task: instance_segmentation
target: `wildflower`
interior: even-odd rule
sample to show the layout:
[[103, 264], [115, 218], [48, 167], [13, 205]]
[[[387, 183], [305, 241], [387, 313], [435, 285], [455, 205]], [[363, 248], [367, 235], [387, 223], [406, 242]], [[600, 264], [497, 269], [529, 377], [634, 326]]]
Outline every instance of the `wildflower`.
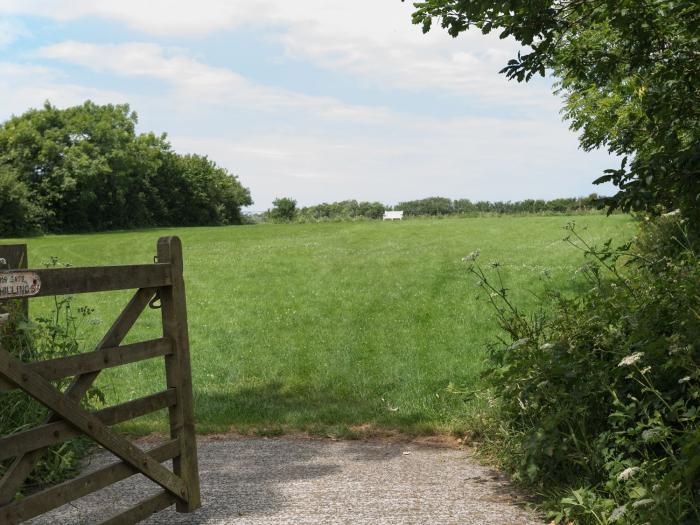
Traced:
[[472, 261], [476, 260], [479, 256], [480, 254], [480, 250], [478, 249], [469, 254], [469, 255], [463, 258], [462, 260], [466, 262], [467, 261]]
[[628, 356], [627, 356], [620, 361], [617, 366], [619, 367], [632, 365], [639, 361], [642, 358], [644, 354], [643, 352], [637, 352]]
[[642, 438], [644, 442], [656, 442], [662, 435], [662, 430], [659, 428], [650, 428], [652, 429], [647, 429], [642, 432]]
[[528, 343], [531, 340], [528, 338], [523, 338], [516, 341], [510, 345], [507, 349], [508, 350], [514, 350]]
[[690, 376], [686, 376], [678, 380], [678, 383], [681, 384], [688, 382], [691, 379]]
[[617, 478], [618, 481], [625, 481], [627, 480], [636, 474], [640, 469], [639, 467], [629, 467], [620, 472], [620, 473]]
[[642, 373], [640, 374], [645, 374], [649, 372], [652, 369], [650, 368], [652, 367], [648, 366], [644, 368], [640, 371]]
[[636, 508], [646, 506], [654, 503], [654, 499], [646, 498], [648, 499], [644, 499], [636, 501], [632, 504], [632, 507]]
[[626, 512], [626, 505], [622, 505], [622, 506], [615, 508], [612, 512], [609, 518], [609, 522], [613, 522], [617, 521], [621, 518], [623, 517]]

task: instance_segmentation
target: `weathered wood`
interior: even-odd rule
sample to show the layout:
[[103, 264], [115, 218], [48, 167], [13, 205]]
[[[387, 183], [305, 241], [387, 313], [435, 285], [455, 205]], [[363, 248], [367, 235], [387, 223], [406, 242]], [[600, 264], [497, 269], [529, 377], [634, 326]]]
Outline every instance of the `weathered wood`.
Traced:
[[173, 342], [173, 353], [165, 357], [167, 387], [176, 389], [178, 396], [177, 404], [169, 410], [171, 439], [180, 439], [181, 453], [173, 462], [174, 471], [183, 481], [188, 488], [188, 500], [177, 502], [177, 512], [192, 512], [201, 506], [195, 431], [193, 396], [185, 291], [183, 269], [182, 245], [178, 237], [162, 237], [157, 243], [157, 260], [161, 263], [167, 263], [171, 268], [171, 286], [160, 288], [163, 334]]
[[170, 269], [168, 264], [149, 264], [145, 265], [90, 267], [31, 269], [40, 277], [42, 287], [36, 297], [108, 291], [141, 288], [151, 288], [170, 285]]
[[[0, 263], [0, 271], [6, 270], [25, 269], [28, 267], [27, 244], [16, 244], [14, 245], [0, 245], [0, 259], [5, 260], [4, 264]], [[19, 302], [19, 309], [25, 317], [28, 317], [28, 299], [14, 299], [6, 301], [0, 301], [0, 314], [6, 314], [11, 309], [9, 306], [11, 301]]]
[[[120, 461], [111, 464], [96, 471], [43, 490], [0, 508], [0, 522], [4, 525], [14, 525], [30, 519], [65, 504], [104, 488], [138, 473], [138, 471], [125, 462]], [[180, 447], [179, 442], [173, 439], [146, 452], [157, 461], [161, 463], [178, 456]]]
[[[157, 264], [145, 265], [37, 270], [33, 282], [42, 286], [27, 290], [17, 286], [19, 274], [0, 271], [0, 275], [14, 276], [14, 281], [7, 280], [14, 288], [4, 291], [5, 296], [35, 293], [36, 297], [135, 288], [140, 288], [92, 353], [33, 363], [24, 363], [0, 348], [0, 392], [20, 388], [53, 411], [43, 425], [0, 439], [0, 460], [15, 456], [15, 460], [0, 482], [0, 524], [19, 523], [137, 473], [142, 473], [166, 490], [137, 504], [105, 522], [109, 524], [135, 523], [175, 503], [179, 512], [191, 512], [201, 505], [196, 449], [192, 387], [181, 244], [177, 237], [165, 237], [158, 241]], [[123, 460], [98, 471], [47, 489], [16, 502], [11, 501], [46, 447], [83, 434], [90, 437]], [[80, 401], [103, 369], [161, 356], [165, 357], [167, 391], [93, 412], [82, 407]], [[172, 440], [161, 447], [145, 452], [112, 430], [108, 426], [168, 407]], [[163, 338], [120, 347], [120, 343], [156, 293], [160, 299], [162, 310]], [[62, 394], [49, 381], [75, 376], [69, 388]], [[172, 457], [174, 473], [159, 463]]]
[[[148, 304], [155, 293], [155, 289], [147, 288], [138, 290], [98, 344], [96, 350], [108, 347], [114, 347], [119, 345]], [[14, 497], [44, 452], [40, 448], [30, 453], [23, 456], [18, 456], [5, 473], [0, 482], [0, 506], [9, 503]], [[98, 375], [99, 371], [77, 376], [66, 391], [64, 395], [73, 400], [80, 400], [90, 388]], [[50, 423], [62, 418], [52, 415], [48, 416], [45, 422]]]
[[145, 519], [156, 513], [165, 509], [176, 502], [176, 498], [167, 492], [163, 491], [149, 498], [140, 502], [134, 506], [102, 522], [101, 525], [128, 525], [136, 523]]
[[[34, 450], [54, 445], [83, 434], [75, 427], [64, 421], [60, 421], [43, 425], [0, 438], [0, 461], [9, 458], [28, 453]], [[169, 389], [165, 391], [110, 407], [94, 412], [95, 416], [103, 423], [110, 426], [142, 416], [172, 406], [176, 405], [176, 394], [174, 389]]]
[[[172, 353], [172, 343], [167, 339], [161, 338], [117, 347], [100, 349], [87, 353], [49, 360], [28, 363], [29, 368], [48, 380], [54, 380], [101, 370], [167, 355]], [[4, 384], [0, 380], [0, 392], [19, 388], [15, 385]]]
[[105, 448], [133, 466], [150, 479], [181, 499], [187, 502], [187, 485], [177, 476], [168, 470], [133, 444], [107, 427], [93, 414], [85, 410], [79, 403], [65, 396], [52, 385], [16, 358], [0, 347], [0, 373], [20, 386], [23, 390], [69, 422]]
[[0, 246], [0, 258], [4, 259], [4, 263], [0, 262], [0, 270], [25, 269], [28, 267], [27, 244], [4, 244]]

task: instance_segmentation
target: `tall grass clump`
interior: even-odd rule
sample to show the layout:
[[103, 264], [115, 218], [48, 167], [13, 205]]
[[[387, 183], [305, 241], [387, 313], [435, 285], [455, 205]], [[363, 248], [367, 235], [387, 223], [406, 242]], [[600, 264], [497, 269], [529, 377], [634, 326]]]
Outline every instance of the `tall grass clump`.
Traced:
[[[92, 308], [86, 307], [74, 308], [72, 296], [55, 297], [52, 310], [47, 314], [30, 320], [26, 318], [19, 304], [10, 304], [9, 319], [0, 324], [0, 347], [25, 363], [63, 357], [79, 353], [81, 349], [79, 333], [82, 325], [91, 321]], [[49, 448], [39, 461], [27, 480], [24, 489], [31, 489], [61, 481], [76, 473], [79, 460], [87, 450], [88, 440], [78, 438]], [[48, 415], [47, 409], [19, 389], [0, 394], [0, 436], [6, 436], [40, 425]], [[104, 396], [98, 388], [92, 387], [83, 401], [86, 407], [104, 402]], [[70, 378], [52, 382], [59, 390], [63, 390], [70, 384]], [[0, 477], [6, 472], [13, 461], [0, 462]], [[52, 260], [51, 266], [57, 265], [56, 260]]]
[[542, 306], [536, 314], [525, 314], [513, 304], [495, 263], [485, 269], [471, 259], [470, 267], [494, 308], [505, 336], [490, 348], [490, 368], [485, 375], [492, 407], [487, 417], [490, 426], [484, 446], [521, 482], [541, 493], [555, 523], [606, 524], [700, 524], [700, 266], [696, 242], [679, 216], [665, 216], [644, 224], [635, 242], [615, 249], [609, 241], [599, 248], [588, 243], [572, 223], [567, 240], [585, 253], [586, 263], [577, 276], [585, 290], [574, 297], [551, 290], [542, 299]]

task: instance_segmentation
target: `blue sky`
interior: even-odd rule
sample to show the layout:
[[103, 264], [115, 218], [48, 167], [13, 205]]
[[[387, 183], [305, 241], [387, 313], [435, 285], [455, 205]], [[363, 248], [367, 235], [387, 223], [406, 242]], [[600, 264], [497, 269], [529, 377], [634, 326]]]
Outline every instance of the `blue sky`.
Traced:
[[514, 42], [470, 32], [455, 40], [438, 30], [424, 36], [410, 21], [411, 5], [397, 0], [289, 0], [101, 1], [0, 0], [0, 121], [49, 100], [62, 108], [91, 99], [99, 103], [128, 103], [139, 114], [141, 131], [167, 132], [176, 151], [205, 154], [236, 175], [252, 190], [255, 210], [265, 210], [276, 196], [292, 196], [303, 205], [351, 198], [388, 203], [436, 195], [458, 198], [505, 200], [582, 195], [601, 190], [590, 183], [616, 161], [603, 152], [586, 153], [579, 150], [576, 137], [559, 115], [560, 101], [551, 92], [551, 79], [539, 79], [527, 85], [509, 82], [497, 71], [519, 50]]

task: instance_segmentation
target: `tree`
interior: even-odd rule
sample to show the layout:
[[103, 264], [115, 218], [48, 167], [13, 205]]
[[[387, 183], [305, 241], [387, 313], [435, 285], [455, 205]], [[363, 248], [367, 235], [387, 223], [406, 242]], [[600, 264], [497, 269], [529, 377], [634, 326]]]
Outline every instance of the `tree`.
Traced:
[[513, 37], [529, 50], [509, 61], [502, 71], [510, 79], [525, 81], [549, 69], [558, 80], [557, 89], [564, 99], [564, 115], [579, 134], [581, 146], [586, 150], [604, 148], [622, 158], [620, 168], [607, 170], [595, 183], [611, 182], [619, 188], [615, 196], [603, 200], [609, 209], [640, 210], [655, 213], [679, 208], [695, 227], [700, 227], [700, 53], [700, 4], [693, 0], [489, 0], [426, 0], [415, 3], [414, 23], [422, 25], [424, 33], [430, 30], [435, 19], [454, 37], [473, 26], [485, 33], [499, 30], [501, 38]]
[[206, 157], [198, 155], [179, 155], [168, 151], [167, 158], [159, 175], [158, 187], [169, 187], [168, 193], [164, 194], [169, 205], [169, 213], [178, 217], [178, 223], [184, 225], [206, 225], [237, 224], [241, 222], [240, 206], [253, 204], [249, 190], [241, 185], [235, 177]]
[[278, 198], [273, 201], [273, 208], [270, 212], [270, 217], [276, 220], [287, 221], [291, 221], [295, 218], [297, 210], [296, 208], [297, 200], [285, 197], [283, 198]]
[[24, 193], [35, 208], [30, 214], [33, 222], [24, 223], [17, 213], [11, 217], [3, 207], [3, 220], [14, 230], [27, 230], [37, 226], [46, 232], [73, 232], [155, 226], [234, 224], [240, 222], [240, 207], [252, 204], [250, 193], [236, 178], [207, 158], [195, 155], [181, 156], [173, 152], [164, 134], [157, 136], [152, 133], [136, 134], [137, 115], [126, 105], [97, 105], [89, 101], [79, 106], [59, 110], [47, 102], [42, 109], [32, 109], [19, 116], [13, 117], [0, 126], [0, 166], [10, 170], [18, 184], [16, 192]]
[[403, 211], [408, 215], [447, 215], [453, 212], [452, 200], [442, 197], [431, 197], [423, 199], [411, 201], [401, 202], [394, 209]]
[[40, 209], [32, 202], [26, 185], [18, 180], [15, 173], [6, 166], [0, 165], [0, 237], [17, 236], [37, 231], [40, 220]]

